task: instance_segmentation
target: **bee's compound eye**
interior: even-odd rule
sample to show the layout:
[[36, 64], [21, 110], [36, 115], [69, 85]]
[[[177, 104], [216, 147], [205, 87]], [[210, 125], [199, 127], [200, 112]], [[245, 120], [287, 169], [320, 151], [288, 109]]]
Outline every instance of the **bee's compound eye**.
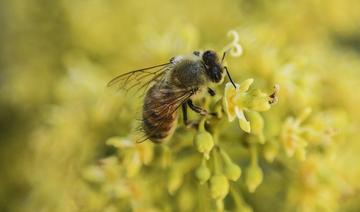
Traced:
[[212, 51], [208, 50], [204, 52], [203, 55], [204, 58], [208, 58], [212, 53]]
[[214, 64], [217, 60], [217, 56], [215, 52], [210, 50], [204, 52], [202, 58], [203, 56], [203, 60], [207, 65]]
[[200, 54], [200, 52], [198, 51], [194, 51], [193, 54], [197, 56], [201, 55]]
[[222, 71], [220, 67], [218, 66], [214, 66], [210, 68], [209, 73], [211, 80], [216, 83], [220, 82], [222, 78]]

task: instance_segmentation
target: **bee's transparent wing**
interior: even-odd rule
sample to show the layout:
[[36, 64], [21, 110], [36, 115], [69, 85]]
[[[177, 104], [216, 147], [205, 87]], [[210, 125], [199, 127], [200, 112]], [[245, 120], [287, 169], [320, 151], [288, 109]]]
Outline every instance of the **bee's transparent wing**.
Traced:
[[135, 88], [139, 89], [137, 91], [144, 89], [147, 89], [152, 82], [155, 82], [159, 80], [163, 80], [165, 72], [171, 68], [172, 67], [172, 63], [165, 63], [163, 64], [157, 65], [128, 72], [117, 76], [110, 81], [108, 82], [107, 86], [110, 87], [116, 87], [117, 89], [121, 89], [127, 91], [128, 91]]
[[[142, 123], [138, 128], [138, 130], [143, 133], [143, 135], [137, 142], [139, 143], [144, 141], [150, 138], [157, 133], [159, 133], [159, 130], [163, 127], [166, 122], [167, 117], [171, 115], [177, 111], [181, 105], [187, 101], [191, 96], [195, 94], [196, 90], [192, 89], [169, 89], [163, 88], [165, 89], [160, 89], [159, 92], [163, 92], [165, 93], [172, 92], [172, 95], [168, 95], [155, 105], [148, 105], [148, 110], [155, 111], [153, 110], [160, 111], [158, 114], [161, 114], [156, 118], [157, 124], [149, 130], [147, 130], [151, 132], [146, 133], [143, 128]], [[143, 124], [143, 121], [150, 117], [143, 117], [141, 121]]]

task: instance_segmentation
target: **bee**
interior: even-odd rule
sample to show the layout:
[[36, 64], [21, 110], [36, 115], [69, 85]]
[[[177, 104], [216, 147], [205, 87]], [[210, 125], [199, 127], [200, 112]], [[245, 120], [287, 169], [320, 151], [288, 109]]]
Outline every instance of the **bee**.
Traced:
[[236, 87], [230, 76], [228, 69], [223, 63], [226, 53], [225, 52], [220, 60], [216, 52], [211, 50], [205, 51], [195, 51], [191, 54], [178, 56], [171, 58], [169, 62], [162, 64], [128, 72], [120, 75], [114, 78], [108, 83], [108, 87], [119, 85], [121, 89], [128, 90], [138, 87], [138, 90], [145, 89], [145, 95], [142, 110], [141, 128], [145, 136], [138, 142], [142, 142], [148, 139], [155, 143], [161, 143], [171, 138], [177, 125], [178, 109], [182, 107], [183, 120], [185, 124], [189, 124], [187, 113], [187, 107], [203, 116], [208, 115], [215, 115], [198, 106], [193, 103], [194, 99], [203, 97], [204, 93], [208, 92], [212, 97], [216, 94], [208, 85], [222, 83], [226, 72], [232, 84]]

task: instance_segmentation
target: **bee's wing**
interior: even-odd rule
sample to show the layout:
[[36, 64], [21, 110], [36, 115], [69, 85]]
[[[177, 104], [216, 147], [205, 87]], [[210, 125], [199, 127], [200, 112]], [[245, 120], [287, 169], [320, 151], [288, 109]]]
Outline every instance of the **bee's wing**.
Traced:
[[[147, 130], [151, 132], [149, 133], [145, 133], [143, 126], [139, 126], [138, 130], [144, 133], [143, 137], [139, 138], [137, 142], [139, 143], [144, 141], [150, 138], [154, 135], [159, 132], [159, 130], [163, 127], [166, 122], [167, 117], [171, 115], [177, 111], [181, 105], [187, 101], [191, 96], [195, 94], [196, 90], [192, 89], [185, 89], [187, 88], [181, 89], [171, 89], [163, 88], [165, 89], [160, 89], [159, 92], [167, 93], [172, 91], [172, 95], [164, 95], [165, 97], [160, 102], [155, 105], [150, 105], [148, 106], [148, 110], [152, 111], [156, 110], [158, 114], [161, 114], [157, 117], [156, 118], [157, 124], [149, 130]], [[148, 118], [151, 118], [149, 117], [143, 117], [143, 121]]]
[[115, 87], [115, 85], [118, 89], [122, 89], [128, 91], [136, 87], [140, 90], [146, 88], [153, 82], [158, 80], [162, 80], [164, 76], [164, 73], [172, 67], [172, 63], [165, 63], [163, 64], [157, 65], [145, 68], [132, 71], [119, 75], [114, 78], [110, 81], [108, 82], [107, 86], [110, 87]]

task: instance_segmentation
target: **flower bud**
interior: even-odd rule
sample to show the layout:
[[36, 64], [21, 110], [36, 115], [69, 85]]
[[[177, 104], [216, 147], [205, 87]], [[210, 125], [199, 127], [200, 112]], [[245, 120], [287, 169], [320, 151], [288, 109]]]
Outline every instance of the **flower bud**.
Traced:
[[209, 154], [212, 149], [214, 145], [214, 143], [212, 135], [205, 130], [199, 130], [199, 132], [195, 135], [194, 140], [194, 144], [199, 152], [204, 154], [205, 159], [209, 159]]
[[224, 199], [228, 193], [229, 191], [229, 184], [228, 180], [225, 176], [221, 174], [216, 174], [218, 175], [214, 175], [210, 180], [210, 189], [212, 198], [217, 199]]
[[264, 147], [264, 155], [265, 159], [269, 162], [273, 162], [273, 161], [278, 153], [279, 147], [279, 146], [278, 142], [274, 140], [271, 140], [267, 142]]
[[250, 192], [253, 193], [256, 189], [261, 183], [263, 179], [263, 173], [260, 167], [256, 164], [251, 164], [246, 171], [246, 183]]
[[224, 173], [228, 179], [234, 181], [238, 180], [238, 179], [241, 175], [241, 169], [239, 166], [232, 162], [231, 158], [228, 155], [225, 151], [221, 150], [220, 152], [222, 157], [224, 161]]
[[200, 182], [200, 184], [202, 184], [209, 180], [209, 179], [211, 175], [210, 169], [206, 166], [206, 163], [207, 162], [203, 161], [200, 167], [197, 168], [195, 174], [197, 178]]
[[234, 181], [238, 180], [241, 175], [241, 170], [239, 166], [234, 163], [230, 162], [232, 163], [225, 163], [224, 172], [228, 179]]

